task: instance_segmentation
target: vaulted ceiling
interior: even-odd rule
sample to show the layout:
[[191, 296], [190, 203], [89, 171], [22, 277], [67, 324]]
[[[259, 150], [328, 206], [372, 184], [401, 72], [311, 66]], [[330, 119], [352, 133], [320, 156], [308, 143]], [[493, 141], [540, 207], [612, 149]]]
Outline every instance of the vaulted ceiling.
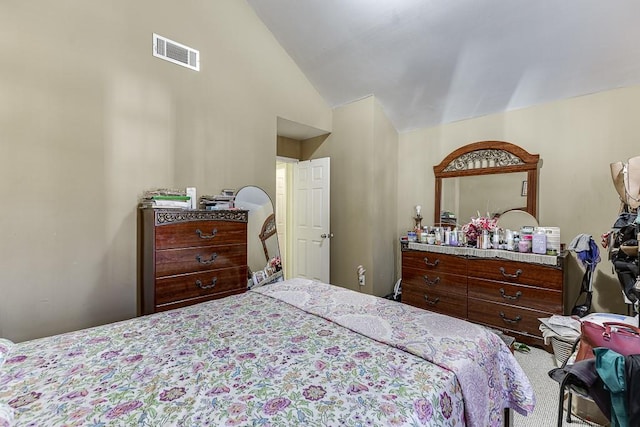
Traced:
[[331, 107], [343, 105], [370, 95], [376, 96], [396, 129], [400, 132], [506, 111], [640, 83], [640, 0], [246, 0]]

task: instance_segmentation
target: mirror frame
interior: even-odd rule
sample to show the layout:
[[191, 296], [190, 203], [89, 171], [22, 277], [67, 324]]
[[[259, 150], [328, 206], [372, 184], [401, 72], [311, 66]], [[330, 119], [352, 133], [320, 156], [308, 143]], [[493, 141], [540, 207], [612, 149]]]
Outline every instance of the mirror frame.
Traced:
[[266, 242], [268, 238], [276, 234], [276, 230], [275, 213], [270, 214], [265, 220], [263, 224], [259, 235], [259, 239], [261, 240], [264, 252], [266, 258], [266, 262], [269, 262], [271, 258], [269, 254]]
[[[251, 275], [263, 269], [272, 258], [281, 256], [280, 249], [280, 243], [276, 242], [278, 250], [277, 254], [269, 254], [268, 248], [265, 240], [272, 236], [278, 237], [275, 219], [275, 207], [271, 198], [267, 192], [259, 186], [253, 185], [246, 185], [235, 191], [234, 200], [235, 207], [248, 211], [247, 232], [247, 265]], [[265, 260], [261, 261], [264, 255]]]
[[530, 153], [515, 144], [503, 141], [479, 141], [461, 147], [452, 152], [437, 165], [433, 166], [435, 178], [434, 226], [440, 224], [442, 188], [442, 178], [523, 172], [527, 172], [527, 206], [523, 209], [537, 219], [538, 172], [541, 164], [539, 155]]

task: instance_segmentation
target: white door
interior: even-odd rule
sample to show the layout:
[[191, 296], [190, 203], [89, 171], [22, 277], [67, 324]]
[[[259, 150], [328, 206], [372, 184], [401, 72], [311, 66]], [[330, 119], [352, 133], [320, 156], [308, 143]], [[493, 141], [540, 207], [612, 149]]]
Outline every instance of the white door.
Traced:
[[330, 158], [322, 158], [308, 161], [301, 161], [294, 166], [293, 192], [293, 232], [294, 252], [290, 258], [293, 262], [293, 277], [303, 277], [329, 283], [330, 277], [330, 240], [331, 236], [329, 215], [330, 173]]

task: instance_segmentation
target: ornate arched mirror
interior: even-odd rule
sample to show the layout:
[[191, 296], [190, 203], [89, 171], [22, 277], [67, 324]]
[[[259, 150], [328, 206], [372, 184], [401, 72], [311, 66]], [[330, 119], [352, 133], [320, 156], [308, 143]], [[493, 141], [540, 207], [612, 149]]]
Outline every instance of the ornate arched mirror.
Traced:
[[259, 238], [262, 244], [266, 260], [270, 260], [271, 256], [270, 254], [279, 253], [278, 241], [277, 236], [275, 218], [275, 214], [271, 214], [266, 218], [264, 222], [260, 233]]
[[449, 223], [452, 217], [460, 224], [466, 223], [479, 212], [482, 215], [499, 216], [507, 212], [515, 210], [525, 211], [537, 219], [538, 170], [541, 162], [538, 154], [531, 154], [517, 145], [501, 141], [482, 141], [466, 145], [452, 152], [439, 164], [434, 166], [435, 190], [434, 224]]
[[277, 234], [273, 204], [268, 194], [258, 186], [246, 186], [237, 191], [234, 203], [236, 208], [248, 210], [248, 224], [247, 261], [253, 284], [252, 286], [260, 286], [283, 278], [278, 238]]

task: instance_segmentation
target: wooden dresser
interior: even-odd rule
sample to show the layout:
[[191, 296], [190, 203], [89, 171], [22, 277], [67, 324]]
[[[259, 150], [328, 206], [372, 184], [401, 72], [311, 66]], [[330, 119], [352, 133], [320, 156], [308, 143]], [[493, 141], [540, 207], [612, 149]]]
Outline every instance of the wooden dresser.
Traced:
[[248, 212], [244, 210], [225, 210], [215, 211], [162, 209], [142, 208], [140, 212], [139, 225], [139, 255], [138, 316], [185, 306], [244, 292], [247, 288], [247, 224]]
[[402, 259], [402, 302], [422, 308], [461, 318], [466, 319], [468, 310], [467, 301], [467, 259], [463, 257], [418, 251], [404, 251]]
[[464, 319], [500, 330], [522, 342], [542, 347], [543, 342], [539, 326], [539, 318], [549, 317], [554, 314], [564, 315], [568, 314], [567, 296], [564, 288], [566, 272], [564, 268], [564, 256], [557, 257], [555, 265], [516, 261], [507, 259], [437, 253], [403, 248], [402, 257], [402, 302], [415, 306]]

